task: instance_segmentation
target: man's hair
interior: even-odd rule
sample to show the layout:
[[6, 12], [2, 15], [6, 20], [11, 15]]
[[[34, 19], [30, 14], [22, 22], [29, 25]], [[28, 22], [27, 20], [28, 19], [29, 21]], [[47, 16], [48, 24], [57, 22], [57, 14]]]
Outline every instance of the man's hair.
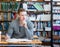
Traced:
[[19, 8], [17, 13], [19, 14], [20, 12], [24, 12], [26, 10], [22, 8]]

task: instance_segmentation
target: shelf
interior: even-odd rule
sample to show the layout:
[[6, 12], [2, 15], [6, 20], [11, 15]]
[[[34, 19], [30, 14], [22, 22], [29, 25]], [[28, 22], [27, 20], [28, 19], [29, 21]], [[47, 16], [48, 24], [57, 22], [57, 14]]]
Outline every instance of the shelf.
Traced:
[[[42, 1], [41, 3], [50, 3], [52, 1]], [[26, 2], [39, 2], [40, 3], [40, 1], [23, 1]]]
[[42, 13], [47, 14], [52, 14], [50, 12], [44, 11], [46, 12], [38, 11], [30, 11], [28, 12], [27, 10], [28, 14], [34, 14], [38, 15], [39, 14], [44, 14]]
[[[45, 27], [45, 32], [50, 32], [51, 30], [50, 26], [49, 28], [48, 26], [46, 29]], [[34, 31], [43, 32], [44, 32], [43, 29], [43, 28], [39, 29], [34, 29]]]
[[52, 1], [50, 0], [43, 0], [46, 1]]
[[[33, 9], [35, 10], [30, 9], [25, 11], [29, 12], [31, 12], [29, 11], [36, 13], [50, 13], [50, 11], [40, 11]], [[0, 10], [0, 12], [18, 12], [16, 11], [11, 11], [13, 10], [9, 11], [10, 10], [6, 11]]]
[[48, 20], [44, 21], [32, 20], [32, 22], [49, 22], [47, 21]]
[[[41, 1], [23, 1], [26, 2], [39, 2]], [[42, 3], [44, 2], [44, 1], [40, 2]], [[20, 2], [21, 2], [21, 1], [20, 0]]]
[[10, 21], [6, 21], [8, 20], [4, 21], [0, 21], [1, 22], [12, 22]]
[[8, 12], [6, 13], [11, 12], [17, 12], [15, 11], [1, 11], [0, 9], [0, 12]]
[[51, 3], [51, 1], [43, 1], [48, 4], [49, 3]]
[[30, 20], [33, 22], [41, 22], [38, 20]]
[[60, 42], [52, 42], [55, 44], [59, 44], [60, 46]]
[[[16, 2], [16, 0], [0, 0], [0, 2]], [[20, 0], [20, 1], [21, 1], [22, 0]]]
[[53, 35], [53, 39], [56, 40], [60, 40], [60, 36], [56, 35]]
[[44, 11], [32, 10], [28, 10], [26, 11], [31, 11], [37, 13], [41, 13], [39, 12], [46, 13], [50, 13], [52, 11]]
[[39, 32], [44, 30], [42, 29], [37, 29], [38, 32], [39, 30]]
[[47, 22], [51, 20], [49, 20], [30, 20], [33, 22]]
[[44, 46], [46, 45], [51, 46], [51, 42], [49, 42], [43, 41], [41, 45], [45, 45]]
[[0, 1], [0, 3], [3, 2], [10, 3], [8, 2], [13, 2], [14, 3], [19, 2], [20, 3], [22, 1]]
[[60, 5], [52, 5], [55, 6], [60, 6]]
[[60, 2], [60, 1], [56, 1], [58, 0], [54, 1], [52, 2]]
[[46, 2], [52, 2], [50, 1], [43, 1]]
[[60, 20], [60, 19], [53, 19], [53, 21]]
[[30, 0], [26, 1], [23, 2], [44, 2], [44, 0], [35, 0], [31, 1], [33, 0]]
[[41, 11], [34, 9], [28, 9], [27, 11], [39, 12], [52, 12], [50, 11], [43, 11], [45, 10]]
[[4, 32], [5, 31], [9, 31], [7, 30], [0, 30], [0, 31]]
[[[37, 1], [35, 0], [34, 1], [30, 0], [28, 1], [23, 1], [22, 2], [46, 2], [50, 2], [50, 1], [38, 0]], [[16, 0], [5, 0], [7, 1], [3, 0], [5, 1], [0, 0], [0, 2], [20, 2], [21, 0], [20, 1]]]
[[60, 14], [60, 13], [54, 12], [56, 13], [52, 13], [55, 14]]
[[38, 10], [34, 9], [29, 9], [26, 11], [31, 11], [36, 12]]
[[32, 0], [34, 1], [30, 0], [26, 1], [22, 0], [24, 1], [18, 0], [0, 0], [0, 2], [18, 2], [16, 1], [25, 2], [43, 2], [45, 0]]
[[[49, 13], [50, 15], [50, 11], [44, 11], [32, 10], [27, 10], [27, 12], [32, 12], [37, 14], [44, 13]], [[14, 12], [18, 12], [16, 11], [4, 11], [0, 10], [0, 12], [8, 12], [6, 13]]]
[[43, 33], [43, 29], [34, 29], [34, 33], [36, 31], [40, 32], [41, 30]]

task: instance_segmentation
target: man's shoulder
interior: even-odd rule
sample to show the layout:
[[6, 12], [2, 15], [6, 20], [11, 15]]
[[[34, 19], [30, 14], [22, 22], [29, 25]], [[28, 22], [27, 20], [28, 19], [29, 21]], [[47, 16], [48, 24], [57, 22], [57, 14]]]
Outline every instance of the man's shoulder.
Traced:
[[17, 20], [13, 20], [10, 24], [14, 25], [15, 24], [17, 23]]
[[31, 21], [30, 20], [26, 20], [26, 21], [28, 25]]
[[26, 20], [28, 25], [33, 25], [32, 21], [30, 20]]

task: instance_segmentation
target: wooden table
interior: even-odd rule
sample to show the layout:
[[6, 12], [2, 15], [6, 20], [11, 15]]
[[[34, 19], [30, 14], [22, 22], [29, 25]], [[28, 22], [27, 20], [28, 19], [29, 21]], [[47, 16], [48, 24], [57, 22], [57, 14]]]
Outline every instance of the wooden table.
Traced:
[[33, 40], [30, 42], [3, 42], [5, 41], [0, 42], [0, 46], [33, 46], [31, 47], [41, 46], [42, 42], [38, 40]]

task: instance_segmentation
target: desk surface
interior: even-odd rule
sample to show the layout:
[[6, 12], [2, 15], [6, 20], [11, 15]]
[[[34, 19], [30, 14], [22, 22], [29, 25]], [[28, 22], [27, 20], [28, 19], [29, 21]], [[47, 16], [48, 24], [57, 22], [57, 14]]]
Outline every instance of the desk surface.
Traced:
[[30, 42], [3, 42], [5, 41], [0, 42], [0, 44], [42, 44], [42, 42], [38, 40], [33, 40]]
[[[1, 41], [0, 44], [41, 44], [43, 43], [39, 40], [33, 40], [30, 42], [11, 42]], [[5, 38], [4, 34], [3, 36], [2, 34], [2, 38]], [[34, 36], [34, 38], [37, 38], [37, 36]]]

